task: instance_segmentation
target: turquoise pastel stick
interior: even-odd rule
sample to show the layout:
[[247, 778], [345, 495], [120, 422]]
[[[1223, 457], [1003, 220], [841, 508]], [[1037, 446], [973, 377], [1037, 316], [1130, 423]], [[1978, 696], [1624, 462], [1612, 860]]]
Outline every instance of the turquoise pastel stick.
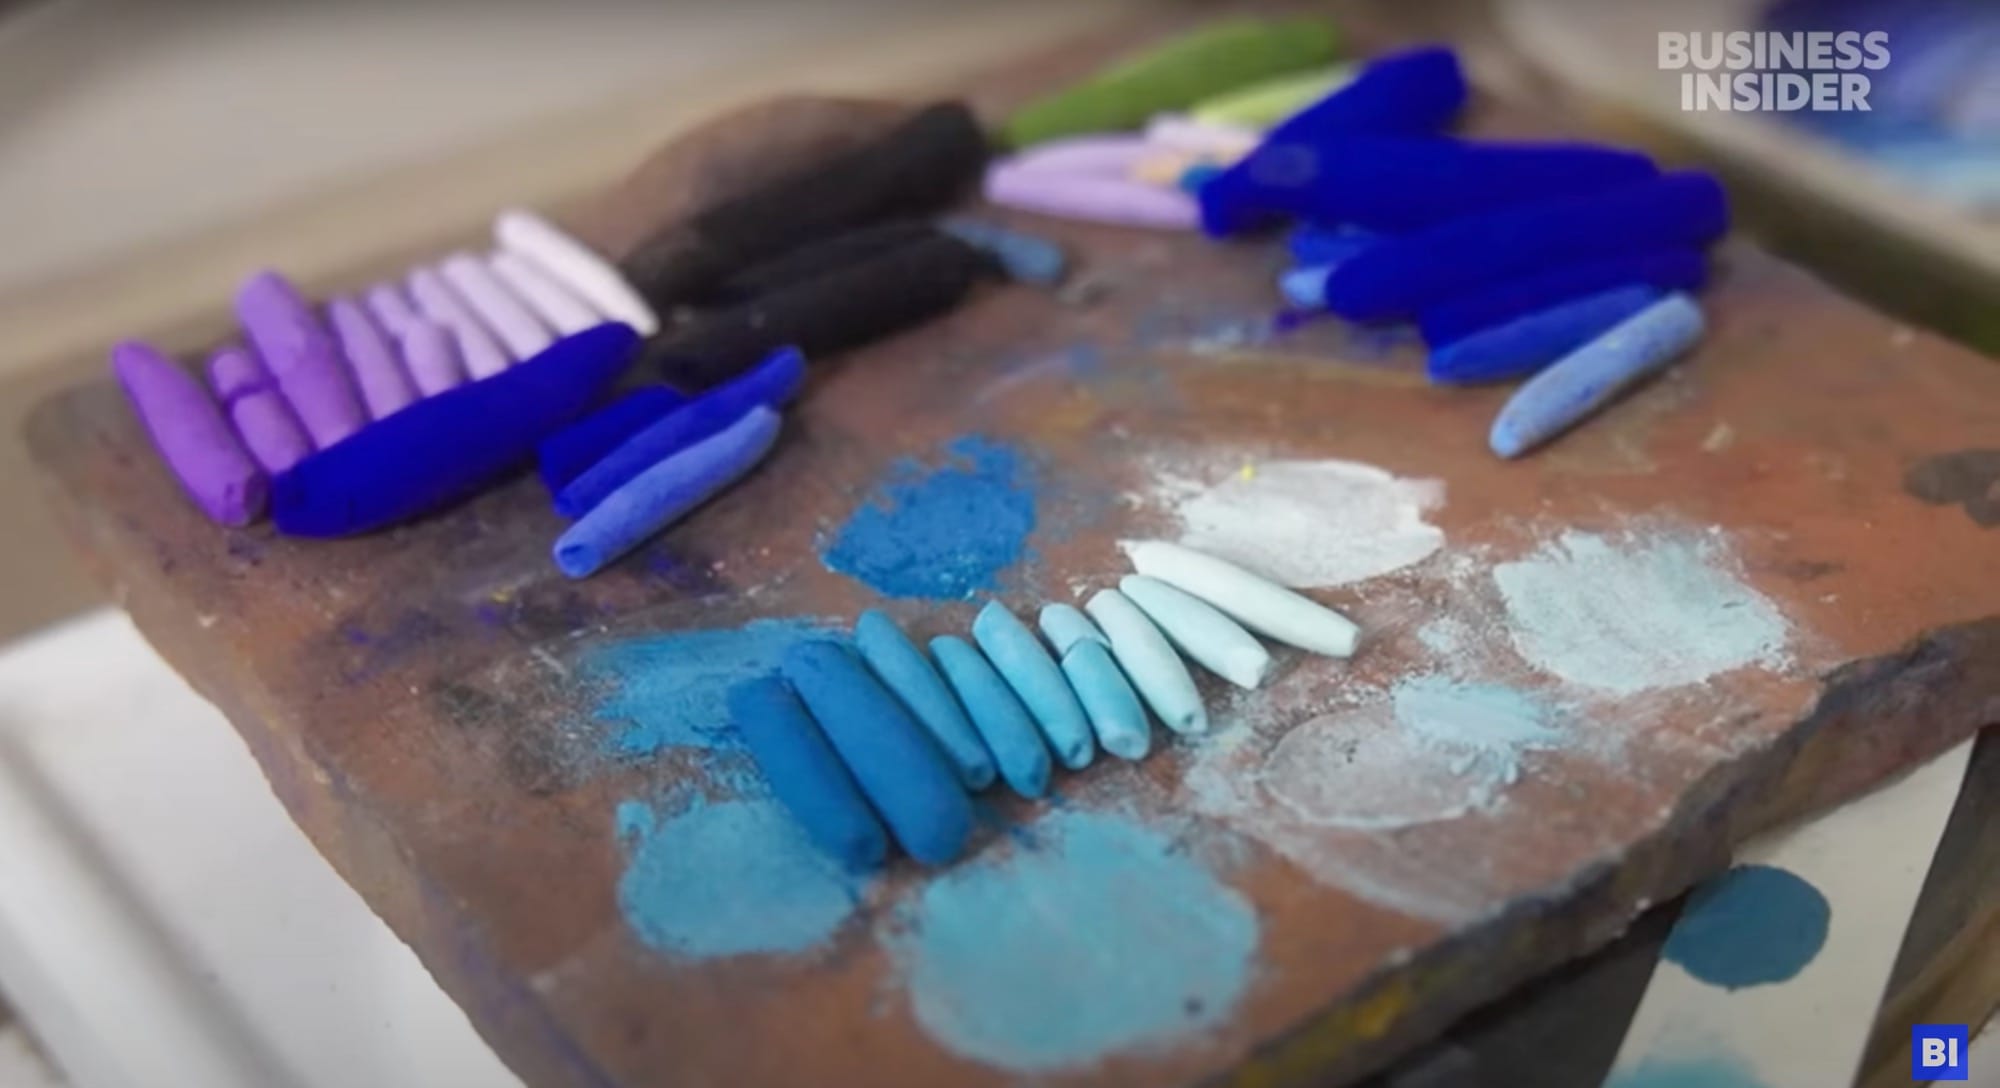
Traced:
[[1044, 635], [1054, 647], [1058, 655], [1065, 655], [1079, 640], [1093, 640], [1109, 649], [1111, 643], [1081, 610], [1065, 603], [1052, 603], [1045, 606], [1039, 614], [1039, 624]]
[[997, 774], [992, 756], [955, 695], [930, 661], [890, 617], [876, 609], [861, 614], [855, 626], [855, 643], [865, 661], [889, 689], [903, 701], [935, 739], [967, 790], [980, 791], [993, 784]]
[[1031, 631], [1004, 604], [989, 602], [975, 619], [972, 632], [977, 643], [1029, 710], [1060, 761], [1071, 771], [1087, 767], [1095, 756], [1095, 743], [1089, 720], [1061, 668]]
[[1117, 757], [1129, 760], [1143, 759], [1150, 751], [1151, 733], [1145, 710], [1132, 686], [1117, 666], [1107, 646], [1095, 638], [1077, 640], [1062, 657], [1061, 668], [1077, 695], [1102, 747]]
[[1627, 388], [1664, 367], [1695, 344], [1705, 331], [1705, 321], [1698, 303], [1683, 293], [1675, 292], [1550, 366], [1525, 384], [1503, 408], [1493, 425], [1489, 438], [1492, 451], [1504, 458], [1514, 458], [1561, 434], [1612, 401]]
[[963, 640], [953, 636], [940, 636], [930, 642], [931, 650], [991, 752], [1001, 777], [1021, 797], [1033, 799], [1047, 795], [1053, 765], [1046, 747], [1027, 709], [982, 653]]

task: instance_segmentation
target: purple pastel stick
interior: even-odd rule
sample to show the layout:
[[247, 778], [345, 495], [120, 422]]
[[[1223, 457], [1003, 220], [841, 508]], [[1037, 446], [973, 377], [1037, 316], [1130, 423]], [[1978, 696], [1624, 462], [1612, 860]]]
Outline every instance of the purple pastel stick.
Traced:
[[113, 347], [113, 370], [165, 463], [175, 473], [190, 498], [214, 521], [234, 527], [247, 524], [262, 515], [268, 498], [268, 479], [245, 448], [218, 405], [200, 381], [148, 344], [129, 340]]
[[370, 288], [365, 295], [365, 303], [381, 328], [393, 339], [400, 339], [411, 324], [421, 318], [401, 288], [394, 283], [382, 283]]
[[989, 169], [985, 182], [985, 197], [992, 203], [1041, 214], [1129, 226], [1188, 230], [1198, 225], [1199, 210], [1193, 197], [1186, 193], [1122, 179], [1014, 168], [1006, 162]]
[[1101, 177], [1125, 177], [1142, 161], [1156, 153], [1160, 149], [1135, 133], [1073, 137], [1045, 143], [1011, 156], [998, 165], [1014, 170], [1044, 172]]
[[229, 417], [236, 431], [251, 454], [266, 471], [274, 475], [284, 472], [313, 452], [313, 448], [282, 395], [274, 389], [262, 387], [239, 396], [229, 404]]
[[435, 268], [418, 268], [409, 277], [410, 295], [419, 313], [429, 320], [445, 327], [451, 333], [466, 373], [474, 381], [505, 371], [514, 361], [463, 300]]
[[462, 384], [467, 378], [459, 356], [458, 346], [451, 330], [438, 323], [419, 317], [407, 326], [398, 340], [404, 361], [414, 385], [421, 396], [432, 396]]
[[358, 430], [368, 421], [333, 338], [294, 286], [278, 273], [266, 270], [250, 277], [237, 292], [236, 311], [242, 328], [311, 439], [319, 449], [331, 446]]
[[476, 314], [496, 335], [509, 352], [517, 358], [525, 359], [539, 353], [555, 341], [549, 330], [493, 272], [483, 261], [469, 253], [457, 253], [448, 258], [440, 267], [442, 275]]
[[381, 419], [413, 403], [417, 394], [389, 339], [363, 307], [351, 298], [337, 298], [326, 305], [327, 318], [339, 346], [348, 363], [362, 399], [372, 419]]
[[269, 375], [253, 355], [239, 346], [232, 345], [217, 350], [208, 364], [209, 385], [217, 399], [226, 407], [245, 395], [274, 388]]

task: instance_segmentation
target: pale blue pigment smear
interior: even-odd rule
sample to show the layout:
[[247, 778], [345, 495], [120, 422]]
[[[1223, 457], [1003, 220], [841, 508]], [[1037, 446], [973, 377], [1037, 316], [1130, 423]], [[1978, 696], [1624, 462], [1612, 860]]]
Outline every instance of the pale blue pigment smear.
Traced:
[[1749, 865], [1734, 868], [1695, 891], [1669, 937], [1661, 954], [1700, 981], [1730, 990], [1789, 981], [1810, 964], [1825, 944], [1831, 915], [1830, 903], [1813, 884], [1786, 870], [1773, 866]]
[[964, 600], [979, 591], [996, 589], [998, 576], [1022, 558], [1037, 519], [1037, 499], [1028, 466], [1015, 448], [972, 434], [951, 442], [947, 464], [927, 470], [911, 461], [900, 462], [875, 495], [856, 511], [821, 555], [828, 569], [849, 575], [888, 597]]
[[784, 809], [769, 799], [718, 801], [698, 800], [671, 816], [639, 801], [623, 801], [616, 811], [617, 831], [628, 853], [627, 867], [618, 884], [617, 900], [628, 925], [647, 946], [667, 954], [696, 959], [751, 954], [797, 954], [826, 942], [855, 910], [865, 887], [864, 878], [848, 873], [812, 844]]
[[607, 685], [608, 692], [594, 710], [596, 719], [614, 728], [604, 743], [606, 753], [618, 758], [642, 758], [672, 747], [731, 748], [738, 746], [726, 706], [726, 692], [737, 682], [776, 672], [788, 647], [807, 638], [841, 637], [837, 630], [812, 619], [756, 620], [742, 627], [683, 631], [631, 639], [592, 648], [579, 663], [586, 678]]
[[1697, 683], [1722, 672], [1753, 665], [1774, 666], [1782, 661], [1788, 635], [1787, 622], [1774, 605], [1725, 569], [1725, 547], [1716, 540], [1690, 533], [1648, 533], [1620, 539], [1570, 530], [1524, 559], [1496, 566], [1493, 575], [1506, 603], [1514, 646], [1531, 664], [1573, 683], [1618, 694]]
[[1614, 1072], [1606, 1081], [1604, 1088], [1765, 1088], [1765, 1083], [1750, 1070], [1733, 1058], [1706, 1056], [1682, 1058], [1647, 1057], [1639, 1066]]
[[1030, 826], [1012, 853], [977, 860], [936, 876], [911, 908], [908, 932], [896, 937], [916, 1017], [933, 1039], [965, 1057], [1012, 1070], [1037, 1072], [1084, 1066], [1117, 1052], [1164, 1043], [1225, 1020], [1252, 980], [1260, 928], [1252, 906], [1164, 836], [1119, 816], [1080, 810], [1055, 810]]
[[1504, 685], [1465, 683], [1430, 674], [1403, 680], [1391, 691], [1396, 722], [1421, 744], [1451, 758], [1453, 774], [1476, 776], [1479, 781], [1475, 802], [1483, 806], [1499, 788], [1514, 784], [1520, 778], [1522, 757], [1529, 752], [1558, 747], [1565, 736], [1550, 725], [1551, 710], [1535, 697]]

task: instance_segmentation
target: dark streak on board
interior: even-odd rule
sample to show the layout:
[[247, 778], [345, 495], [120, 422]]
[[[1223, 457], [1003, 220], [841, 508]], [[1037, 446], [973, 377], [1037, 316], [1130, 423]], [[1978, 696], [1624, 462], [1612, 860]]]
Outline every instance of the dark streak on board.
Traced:
[[1968, 449], [1926, 458], [1910, 468], [1904, 479], [1905, 491], [1921, 501], [1934, 505], [1960, 504], [1975, 523], [1987, 528], [2000, 527], [2000, 449]]

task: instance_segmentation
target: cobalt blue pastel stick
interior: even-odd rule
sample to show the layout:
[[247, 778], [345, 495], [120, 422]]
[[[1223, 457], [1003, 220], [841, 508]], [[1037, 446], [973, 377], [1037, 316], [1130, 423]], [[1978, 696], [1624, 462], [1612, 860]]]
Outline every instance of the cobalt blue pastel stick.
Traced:
[[780, 678], [768, 676], [740, 682], [729, 689], [726, 702], [730, 717], [778, 800], [789, 810], [816, 844], [852, 871], [879, 869], [887, 857], [888, 837], [853, 776], [802, 703]]
[[1627, 388], [1663, 368], [1696, 343], [1706, 329], [1700, 306], [1687, 295], [1675, 292], [1542, 371], [1519, 389], [1496, 418], [1489, 437], [1491, 449], [1502, 458], [1515, 458], [1569, 429], [1616, 398]]
[[465, 384], [423, 399], [302, 460], [272, 480], [270, 509], [280, 532], [307, 537], [336, 537], [372, 531], [415, 518], [466, 499], [532, 459], [537, 442], [594, 404], [634, 358], [640, 337], [630, 327], [612, 322], [566, 337], [529, 359], [485, 380]]
[[1080, 770], [1094, 761], [1095, 745], [1089, 719], [1058, 664], [1032, 632], [1011, 611], [997, 601], [989, 602], [976, 617], [972, 629], [975, 641], [1032, 714], [1058, 759], [1070, 770]]
[[1423, 307], [1418, 312], [1418, 322], [1425, 340], [1433, 349], [1532, 313], [1615, 288], [1636, 285], [1650, 286], [1662, 293], [1678, 290], [1693, 293], [1705, 283], [1709, 269], [1706, 254], [1690, 247], [1629, 254], [1557, 267]]
[[1442, 300], [1557, 266], [1667, 248], [1700, 247], [1723, 235], [1729, 223], [1725, 193], [1712, 176], [1698, 172], [1681, 172], [1599, 193], [1520, 207], [1454, 221], [1414, 234], [1386, 240], [1336, 268], [1325, 283], [1326, 308], [1355, 322], [1401, 318]]
[[769, 453], [779, 433], [781, 418], [775, 410], [759, 404], [719, 432], [667, 458], [620, 486], [559, 536], [553, 550], [554, 562], [564, 575], [574, 579], [587, 578], [673, 524], [748, 474]]
[[537, 450], [540, 476], [552, 495], [603, 458], [623, 442], [687, 402], [686, 395], [665, 385], [647, 385], [627, 392], [612, 402], [558, 431], [542, 442]]
[[941, 635], [930, 642], [932, 653], [991, 752], [1000, 775], [1017, 794], [1030, 800], [1046, 796], [1050, 783], [1053, 761], [1027, 708], [984, 655], [961, 638]]
[[631, 437], [558, 492], [555, 502], [556, 511], [566, 518], [578, 519], [624, 484], [667, 457], [714, 434], [743, 417], [750, 408], [760, 405], [780, 407], [794, 396], [805, 381], [805, 357], [794, 348], [780, 348], [748, 372], [706, 392]]
[[868, 666], [907, 706], [932, 735], [968, 790], [977, 792], [991, 785], [998, 774], [991, 754], [947, 683], [930, 661], [889, 616], [878, 610], [863, 611], [855, 626], [855, 644]]
[[1652, 305], [1663, 293], [1650, 286], [1636, 284], [1561, 303], [1546, 310], [1523, 316], [1433, 349], [1426, 370], [1432, 383], [1452, 385], [1510, 380], [1535, 373]]
[[966, 845], [975, 822], [970, 799], [932, 740], [909, 713], [848, 648], [826, 640], [809, 640], [794, 644], [785, 654], [781, 671], [820, 724], [830, 742], [892, 834], [910, 856], [927, 865], [945, 865], [958, 857]]
[[1295, 261], [1302, 266], [1322, 266], [1338, 264], [1357, 255], [1378, 240], [1379, 236], [1369, 232], [1342, 227], [1330, 227], [1312, 223], [1304, 223], [1295, 228], [1287, 239], [1288, 250]]

